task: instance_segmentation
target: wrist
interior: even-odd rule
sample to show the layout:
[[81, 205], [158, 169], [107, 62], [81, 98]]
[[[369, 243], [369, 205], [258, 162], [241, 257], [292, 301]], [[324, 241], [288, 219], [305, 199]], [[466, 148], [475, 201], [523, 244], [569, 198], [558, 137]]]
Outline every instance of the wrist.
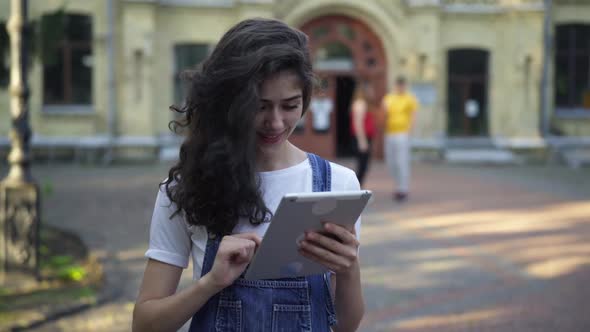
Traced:
[[347, 269], [336, 273], [336, 276], [339, 281], [349, 280], [354, 279], [356, 279], [360, 277], [360, 266], [358, 260], [357, 260]]
[[207, 273], [198, 280], [197, 283], [202, 289], [204, 291], [208, 294], [206, 295], [212, 296], [224, 289], [227, 286], [219, 284], [213, 277], [212, 277], [210, 273]]

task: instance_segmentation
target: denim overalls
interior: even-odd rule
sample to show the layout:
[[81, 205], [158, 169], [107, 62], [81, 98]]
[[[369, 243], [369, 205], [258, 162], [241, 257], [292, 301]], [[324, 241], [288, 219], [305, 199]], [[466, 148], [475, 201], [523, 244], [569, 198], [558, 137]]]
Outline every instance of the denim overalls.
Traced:
[[[295, 331], [330, 331], [330, 326], [336, 323], [334, 308], [329, 289], [330, 280], [328, 274], [303, 277], [268, 280], [246, 280], [242, 277], [238, 278], [233, 284], [212, 297], [193, 317], [189, 332], [208, 331], [231, 332], [236, 331], [269, 332], [280, 331], [284, 332]], [[329, 163], [316, 155], [308, 153], [308, 158], [312, 171], [312, 187], [314, 191], [331, 191], [331, 171]], [[215, 256], [221, 239], [210, 236], [207, 242], [201, 277], [212, 269]]]

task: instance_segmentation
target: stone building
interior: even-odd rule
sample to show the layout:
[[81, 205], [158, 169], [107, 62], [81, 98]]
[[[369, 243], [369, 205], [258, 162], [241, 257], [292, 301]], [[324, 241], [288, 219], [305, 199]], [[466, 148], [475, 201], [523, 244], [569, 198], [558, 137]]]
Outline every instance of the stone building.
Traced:
[[[240, 20], [251, 17], [271, 17], [280, 19], [308, 34], [316, 69], [324, 89], [316, 98], [316, 106], [303, 120], [292, 139], [296, 144], [329, 158], [344, 157], [350, 154], [349, 107], [353, 87], [360, 81], [368, 81], [379, 96], [387, 92], [398, 74], [406, 76], [421, 105], [413, 135], [415, 149], [441, 151], [468, 148], [497, 152], [543, 151], [552, 146], [585, 146], [590, 141], [590, 0], [555, 0], [548, 11], [543, 0], [152, 0], [46, 0], [30, 2], [29, 14], [33, 27], [33, 50], [30, 60], [30, 115], [34, 133], [33, 146], [36, 156], [64, 156], [113, 148], [115, 158], [151, 159], [174, 157], [179, 143], [168, 131], [168, 123], [174, 116], [167, 107], [182, 100], [182, 83], [177, 74], [201, 61], [227, 29]], [[3, 28], [0, 35], [0, 88], [0, 151], [5, 154], [8, 144], [9, 113], [6, 33]], [[5, 26], [9, 12], [8, 0], [0, 3], [0, 26]], [[549, 53], [545, 52], [544, 33], [545, 21], [548, 28]], [[377, 156], [381, 155], [382, 144], [375, 144]]]

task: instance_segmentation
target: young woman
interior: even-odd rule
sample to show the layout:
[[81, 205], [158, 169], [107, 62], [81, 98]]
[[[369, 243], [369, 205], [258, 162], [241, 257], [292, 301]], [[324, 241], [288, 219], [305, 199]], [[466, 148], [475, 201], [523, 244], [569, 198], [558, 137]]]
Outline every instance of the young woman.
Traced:
[[355, 88], [351, 108], [351, 132], [354, 138], [353, 142], [356, 154], [357, 164], [356, 171], [357, 177], [361, 185], [363, 185], [365, 176], [369, 166], [371, 148], [371, 144], [376, 131], [372, 107], [370, 100], [370, 94], [366, 83], [359, 82]]
[[[336, 164], [327, 162], [292, 145], [288, 139], [310, 102], [314, 83], [306, 35], [276, 20], [252, 19], [237, 24], [224, 35], [213, 52], [191, 76], [191, 88], [185, 105], [179, 111], [186, 118], [182, 123], [174, 122], [186, 130], [187, 136], [181, 148], [179, 162], [169, 170], [168, 178], [160, 185], [151, 224], [147, 266], [134, 310], [133, 331], [175, 331], [192, 317], [190, 331], [355, 331], [365, 311], [361, 288], [358, 249], [359, 220], [354, 230], [340, 227], [337, 220], [326, 223], [324, 232], [337, 237], [340, 242], [318, 232], [308, 231], [299, 248], [301, 255], [324, 265], [332, 272], [324, 275], [285, 279], [250, 281], [241, 277], [266, 231], [269, 219], [284, 194], [291, 192], [303, 192], [327, 190], [359, 190], [359, 184], [353, 171]], [[176, 291], [183, 268], [187, 268], [189, 256], [193, 259], [193, 284], [182, 290]]]

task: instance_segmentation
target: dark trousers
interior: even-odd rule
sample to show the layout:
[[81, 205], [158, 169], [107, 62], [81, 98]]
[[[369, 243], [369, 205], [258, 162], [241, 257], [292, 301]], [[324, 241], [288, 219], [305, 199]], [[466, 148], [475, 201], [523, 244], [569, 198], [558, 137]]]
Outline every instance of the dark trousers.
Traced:
[[370, 157], [372, 148], [372, 139], [368, 139], [368, 149], [364, 152], [360, 152], [358, 149], [358, 145], [356, 137], [353, 137], [354, 150], [355, 152], [357, 163], [356, 169], [356, 173], [358, 180], [362, 187], [365, 176], [369, 166]]

